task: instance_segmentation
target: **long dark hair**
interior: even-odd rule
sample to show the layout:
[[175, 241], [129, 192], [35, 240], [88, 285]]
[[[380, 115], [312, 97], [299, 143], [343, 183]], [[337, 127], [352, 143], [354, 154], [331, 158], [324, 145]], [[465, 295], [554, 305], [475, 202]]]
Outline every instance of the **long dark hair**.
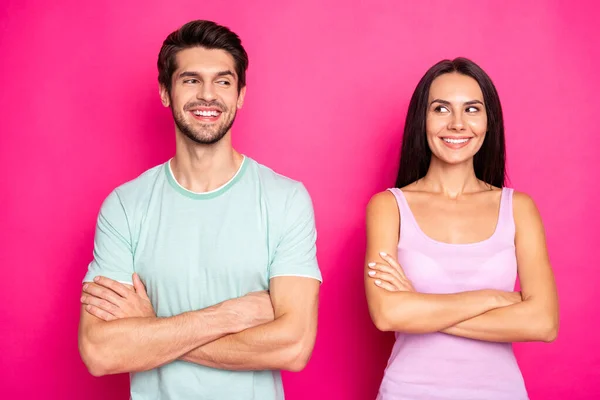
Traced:
[[456, 72], [471, 77], [477, 81], [482, 91], [487, 115], [487, 133], [481, 148], [474, 156], [474, 168], [477, 178], [492, 186], [501, 187], [505, 185], [505, 139], [503, 117], [501, 105], [497, 91], [491, 79], [477, 64], [466, 58], [456, 58], [452, 60], [442, 60], [429, 69], [419, 82], [411, 98], [406, 118], [401, 150], [400, 163], [395, 187], [401, 188], [422, 178], [426, 175], [430, 164], [432, 154], [427, 142], [426, 131], [426, 120], [429, 92], [433, 80], [443, 74]]

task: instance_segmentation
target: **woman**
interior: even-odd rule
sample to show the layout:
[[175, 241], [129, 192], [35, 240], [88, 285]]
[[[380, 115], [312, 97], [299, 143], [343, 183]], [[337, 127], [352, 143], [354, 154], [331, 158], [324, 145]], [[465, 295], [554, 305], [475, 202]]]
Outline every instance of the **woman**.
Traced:
[[[523, 379], [512, 350], [511, 342], [539, 341], [550, 342], [556, 338], [558, 327], [558, 305], [554, 279], [547, 253], [543, 226], [537, 208], [529, 196], [505, 187], [505, 142], [501, 105], [493, 82], [480, 67], [467, 58], [440, 61], [423, 76], [412, 96], [406, 120], [396, 187], [377, 194], [371, 200], [367, 209], [367, 246], [365, 272], [366, 291], [371, 317], [379, 330], [396, 332], [396, 341], [381, 384], [378, 399], [383, 400], [449, 399], [516, 400], [528, 398]], [[513, 292], [518, 272], [521, 292]]]

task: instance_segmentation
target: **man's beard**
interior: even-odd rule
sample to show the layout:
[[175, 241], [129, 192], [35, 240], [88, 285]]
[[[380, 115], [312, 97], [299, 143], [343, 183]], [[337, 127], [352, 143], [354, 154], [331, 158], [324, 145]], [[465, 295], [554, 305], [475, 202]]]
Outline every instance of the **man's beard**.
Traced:
[[[191, 140], [198, 144], [209, 145], [219, 142], [227, 133], [231, 128], [235, 120], [236, 115], [236, 111], [232, 114], [228, 114], [228, 109], [222, 103], [210, 103], [196, 102], [187, 104], [186, 105], [183, 112], [175, 112], [171, 106], [174, 120], [179, 131]], [[198, 128], [186, 121], [185, 114], [194, 107], [217, 107], [221, 112], [220, 117], [222, 120], [219, 125], [211, 124], [201, 124]], [[230, 115], [229, 121], [225, 118]]]

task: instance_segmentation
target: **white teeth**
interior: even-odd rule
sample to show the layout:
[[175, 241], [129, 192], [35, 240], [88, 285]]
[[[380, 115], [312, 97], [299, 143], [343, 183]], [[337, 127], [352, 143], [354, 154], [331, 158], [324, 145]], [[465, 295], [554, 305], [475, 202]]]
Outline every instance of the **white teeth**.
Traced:
[[461, 144], [466, 142], [470, 139], [467, 138], [463, 139], [459, 139], [443, 138], [444, 141], [448, 143], [455, 144]]
[[204, 111], [196, 110], [192, 112], [197, 116], [210, 117], [215, 117], [219, 115], [219, 112], [217, 111]]

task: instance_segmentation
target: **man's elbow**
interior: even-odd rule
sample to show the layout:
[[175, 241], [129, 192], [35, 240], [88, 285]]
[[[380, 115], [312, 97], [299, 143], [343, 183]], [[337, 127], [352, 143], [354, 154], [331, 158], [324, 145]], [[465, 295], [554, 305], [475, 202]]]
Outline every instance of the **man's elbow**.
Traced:
[[310, 358], [306, 358], [298, 357], [289, 363], [286, 369], [287, 371], [294, 372], [300, 372], [307, 366], [309, 359]]
[[92, 376], [96, 377], [100, 377], [108, 374], [108, 370], [102, 360], [100, 356], [100, 352], [95, 349], [93, 345], [86, 343], [85, 339], [80, 339], [79, 344], [79, 350], [81, 358], [88, 371]]
[[92, 376], [97, 377], [101, 377], [109, 374], [106, 369], [105, 369], [99, 365], [95, 364], [86, 364], [88, 371]]
[[315, 340], [314, 335], [304, 334], [302, 337], [298, 336], [288, 348], [288, 355], [286, 358], [286, 362], [282, 369], [292, 372], [300, 372], [306, 367], [311, 357]]
[[108, 354], [106, 352], [84, 339], [79, 341], [79, 350], [81, 358], [88, 371], [92, 376], [97, 377], [118, 373], [117, 366], [112, 364], [110, 359], [103, 355]]
[[311, 357], [312, 351], [312, 346], [309, 347], [308, 345], [300, 343], [292, 349], [292, 353], [286, 369], [292, 372], [299, 372], [303, 370], [307, 365]]

